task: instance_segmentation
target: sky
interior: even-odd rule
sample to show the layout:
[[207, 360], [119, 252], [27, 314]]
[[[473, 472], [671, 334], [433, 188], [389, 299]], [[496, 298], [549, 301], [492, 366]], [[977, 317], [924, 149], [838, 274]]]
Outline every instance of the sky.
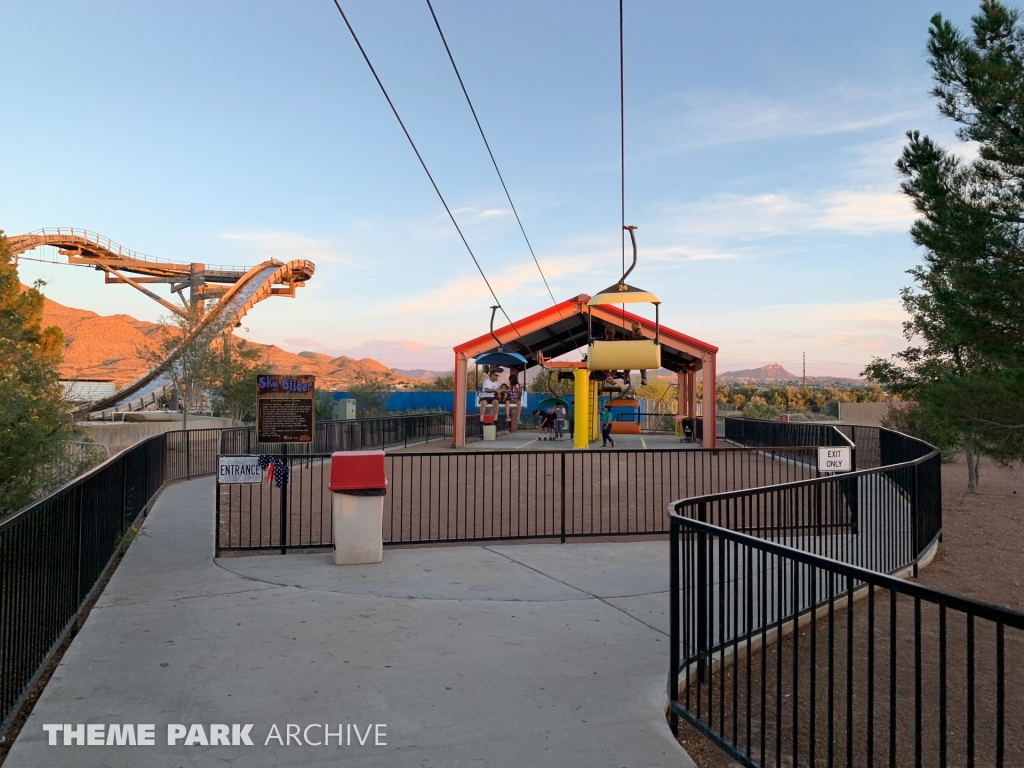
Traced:
[[[248, 338], [288, 349], [374, 357], [393, 367], [452, 369], [452, 346], [487, 331], [492, 299], [331, 1], [38, 2], [0, 4], [0, 91], [6, 114], [0, 122], [0, 228], [12, 236], [44, 227], [83, 227], [157, 258], [247, 266], [268, 259], [312, 259], [317, 273], [295, 299], [272, 298], [257, 305], [243, 322]], [[779, 361], [796, 374], [806, 353], [808, 376], [856, 375], [871, 358], [902, 350], [900, 291], [921, 255], [907, 233], [915, 213], [900, 194], [894, 166], [909, 130], [919, 130], [967, 154], [935, 107], [925, 48], [930, 17], [938, 11], [964, 29], [978, 0], [699, 3], [625, 0], [625, 216], [637, 229], [640, 260], [629, 281], [660, 295], [662, 323], [720, 347], [719, 372]], [[433, 0], [435, 10], [555, 299], [597, 292], [621, 275], [618, 3], [611, 0], [577, 2]], [[424, 0], [346, 0], [341, 4], [508, 314], [514, 319], [541, 310], [551, 302], [488, 158]], [[96, 271], [22, 261], [22, 281], [45, 280], [47, 296], [68, 306], [156, 321], [166, 310], [127, 286], [105, 286]]]

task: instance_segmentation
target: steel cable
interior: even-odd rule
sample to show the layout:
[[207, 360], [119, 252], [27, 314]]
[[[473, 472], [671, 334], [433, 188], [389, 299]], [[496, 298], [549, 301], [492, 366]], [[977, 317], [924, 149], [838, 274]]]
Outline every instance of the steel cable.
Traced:
[[494, 300], [519, 338], [523, 338], [501, 303], [440, 190], [388, 93], [340, 4], [339, 0], [333, 0], [334, 4], [339, 12], [351, 35], [408, 141], [467, 250]]
[[[448, 44], [430, 0], [425, 0], [447, 54], [487, 151], [505, 194], [531, 255], [553, 304], [557, 309], [558, 303], [555, 298], [526, 232], [520, 217], [511, 197], [472, 102]], [[575, 342], [576, 334], [566, 325], [571, 335], [571, 340]], [[559, 318], [564, 324], [565, 319], [559, 308]]]

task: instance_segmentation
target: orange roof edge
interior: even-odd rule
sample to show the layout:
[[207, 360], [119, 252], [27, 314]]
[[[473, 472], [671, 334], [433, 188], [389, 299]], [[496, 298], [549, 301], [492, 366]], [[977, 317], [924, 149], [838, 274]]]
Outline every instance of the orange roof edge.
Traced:
[[[591, 297], [584, 294], [515, 321], [515, 326], [532, 325], [550, 318], [552, 326], [569, 315], [582, 313], [583, 309]], [[660, 328], [662, 343], [669, 342], [668, 346], [672, 347], [671, 340], [678, 341], [712, 354], [717, 354], [719, 348], [690, 336], [674, 330], [662, 324]], [[470, 358], [491, 348], [494, 342], [489, 332], [454, 347], [455, 354], [466, 353]], [[604, 305], [594, 309], [595, 313], [608, 313], [630, 322], [638, 321], [644, 329], [653, 330], [655, 326], [653, 321], [625, 311], [615, 305]], [[502, 338], [513, 337], [509, 340], [514, 342], [516, 331], [510, 323], [495, 330], [495, 334]]]

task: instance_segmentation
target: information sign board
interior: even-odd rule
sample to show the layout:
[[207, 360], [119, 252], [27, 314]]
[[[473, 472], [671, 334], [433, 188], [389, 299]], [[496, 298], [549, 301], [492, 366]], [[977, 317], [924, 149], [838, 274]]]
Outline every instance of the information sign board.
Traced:
[[291, 375], [269, 374], [257, 376], [257, 441], [263, 443], [305, 443], [313, 441], [314, 423], [315, 377], [311, 375]]
[[259, 464], [259, 456], [225, 457], [221, 456], [218, 462], [218, 482], [224, 484], [261, 483], [263, 479], [263, 470]]
[[818, 470], [821, 472], [847, 472], [852, 470], [852, 454], [850, 446], [843, 446], [841, 447], [819, 447], [818, 452]]

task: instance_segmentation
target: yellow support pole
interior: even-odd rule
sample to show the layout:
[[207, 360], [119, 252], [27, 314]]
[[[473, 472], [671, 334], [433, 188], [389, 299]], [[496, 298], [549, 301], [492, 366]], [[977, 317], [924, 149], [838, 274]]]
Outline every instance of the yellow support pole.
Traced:
[[600, 385], [599, 381], [590, 380], [591, 398], [590, 414], [591, 422], [591, 429], [590, 438], [593, 442], [600, 438], [601, 434], [600, 420], [601, 402], [599, 391]]
[[574, 369], [574, 394], [575, 398], [574, 407], [574, 449], [589, 449], [590, 419], [588, 414], [590, 394], [589, 370], [583, 369]]

